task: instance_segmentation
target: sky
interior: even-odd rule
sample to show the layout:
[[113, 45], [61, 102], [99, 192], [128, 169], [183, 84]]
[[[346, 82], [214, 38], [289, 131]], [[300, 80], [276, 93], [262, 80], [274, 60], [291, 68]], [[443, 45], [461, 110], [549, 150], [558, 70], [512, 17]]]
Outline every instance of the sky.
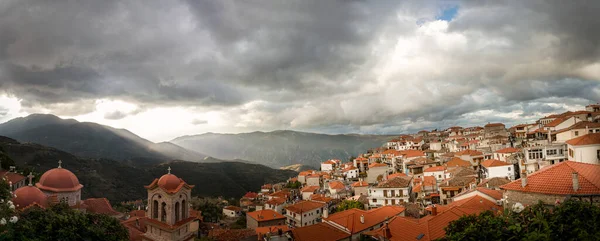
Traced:
[[527, 1], [447, 1], [291, 0], [206, 1], [116, 0], [48, 1], [4, 0], [0, 2], [0, 122], [35, 113], [46, 113], [128, 129], [151, 141], [165, 141], [179, 136], [209, 132], [230, 133], [286, 129], [327, 133], [395, 134], [460, 125], [464, 126], [483, 125], [489, 122], [503, 122], [509, 125], [533, 121], [547, 114], [579, 109], [600, 99], [600, 20], [597, 16], [600, 1], [531, 0]]

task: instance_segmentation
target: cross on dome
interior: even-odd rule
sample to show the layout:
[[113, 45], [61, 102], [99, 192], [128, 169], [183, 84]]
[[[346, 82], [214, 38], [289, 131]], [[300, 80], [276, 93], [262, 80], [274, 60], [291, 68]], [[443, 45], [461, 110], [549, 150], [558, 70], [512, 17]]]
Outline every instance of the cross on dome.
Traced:
[[31, 171], [27, 177], [29, 178], [29, 184], [27, 185], [32, 186], [32, 180], [34, 176], [33, 177], [32, 173]]
[[58, 165], [59, 163], [58, 168], [62, 168], [61, 163], [62, 165], [62, 160], [59, 160], [58, 163]]
[[171, 167], [169, 166], [167, 170], [168, 170], [168, 174], [171, 174]]

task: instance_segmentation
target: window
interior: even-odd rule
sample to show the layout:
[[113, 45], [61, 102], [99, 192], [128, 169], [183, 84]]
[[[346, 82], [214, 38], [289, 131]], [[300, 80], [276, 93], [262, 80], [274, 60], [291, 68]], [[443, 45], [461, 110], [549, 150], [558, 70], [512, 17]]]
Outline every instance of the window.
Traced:
[[557, 154], [557, 150], [555, 149], [551, 149], [546, 151], [546, 155], [555, 155]]
[[372, 199], [372, 202], [375, 203], [377, 202], [377, 199]]
[[511, 171], [511, 167], [508, 167], [508, 171]]
[[439, 176], [437, 177], [441, 179], [441, 175], [437, 175]]
[[573, 149], [569, 149], [569, 156], [572, 157], [574, 156], [574, 152]]
[[600, 150], [597, 150], [597, 158], [600, 159]]
[[574, 134], [576, 136], [578, 136], [579, 135], [579, 131], [575, 131]]
[[528, 155], [529, 159], [539, 159], [543, 157], [543, 154], [541, 149], [537, 149], [539, 150], [529, 150], [529, 151]]
[[319, 214], [320, 212], [320, 210], [316, 210], [316, 213]]

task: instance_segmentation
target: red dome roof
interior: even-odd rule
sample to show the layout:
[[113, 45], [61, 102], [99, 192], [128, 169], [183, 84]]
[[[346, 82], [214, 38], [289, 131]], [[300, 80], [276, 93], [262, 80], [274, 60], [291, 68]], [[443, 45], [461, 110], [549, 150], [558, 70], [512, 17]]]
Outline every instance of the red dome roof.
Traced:
[[40, 189], [45, 191], [56, 192], [71, 192], [79, 190], [84, 186], [79, 183], [78, 178], [70, 171], [66, 169], [58, 167], [50, 170], [46, 172], [41, 176], [40, 181], [35, 185]]
[[167, 191], [173, 191], [177, 189], [181, 183], [182, 181], [176, 176], [172, 174], [164, 174], [158, 181], [158, 186]]
[[14, 193], [16, 197], [12, 199], [13, 202], [17, 209], [21, 209], [26, 207], [32, 204], [37, 203], [38, 205], [45, 206], [47, 198], [45, 194], [41, 190], [36, 187], [32, 186], [25, 186], [17, 189]]

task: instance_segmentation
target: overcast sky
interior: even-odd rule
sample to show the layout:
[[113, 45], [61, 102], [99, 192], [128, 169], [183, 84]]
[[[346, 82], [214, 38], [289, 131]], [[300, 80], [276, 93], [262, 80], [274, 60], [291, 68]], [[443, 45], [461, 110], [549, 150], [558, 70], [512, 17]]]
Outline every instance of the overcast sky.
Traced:
[[600, 1], [495, 1], [263, 0], [192, 0], [188, 1], [132, 0], [43, 1], [1, 0], [0, 5], [0, 122], [34, 113], [50, 113], [60, 116], [125, 128], [153, 141], [165, 141], [181, 135], [209, 132], [239, 132], [286, 129], [332, 133], [395, 133], [460, 125], [467, 126], [499, 121], [509, 124], [532, 121], [550, 113], [577, 109], [600, 100]]

